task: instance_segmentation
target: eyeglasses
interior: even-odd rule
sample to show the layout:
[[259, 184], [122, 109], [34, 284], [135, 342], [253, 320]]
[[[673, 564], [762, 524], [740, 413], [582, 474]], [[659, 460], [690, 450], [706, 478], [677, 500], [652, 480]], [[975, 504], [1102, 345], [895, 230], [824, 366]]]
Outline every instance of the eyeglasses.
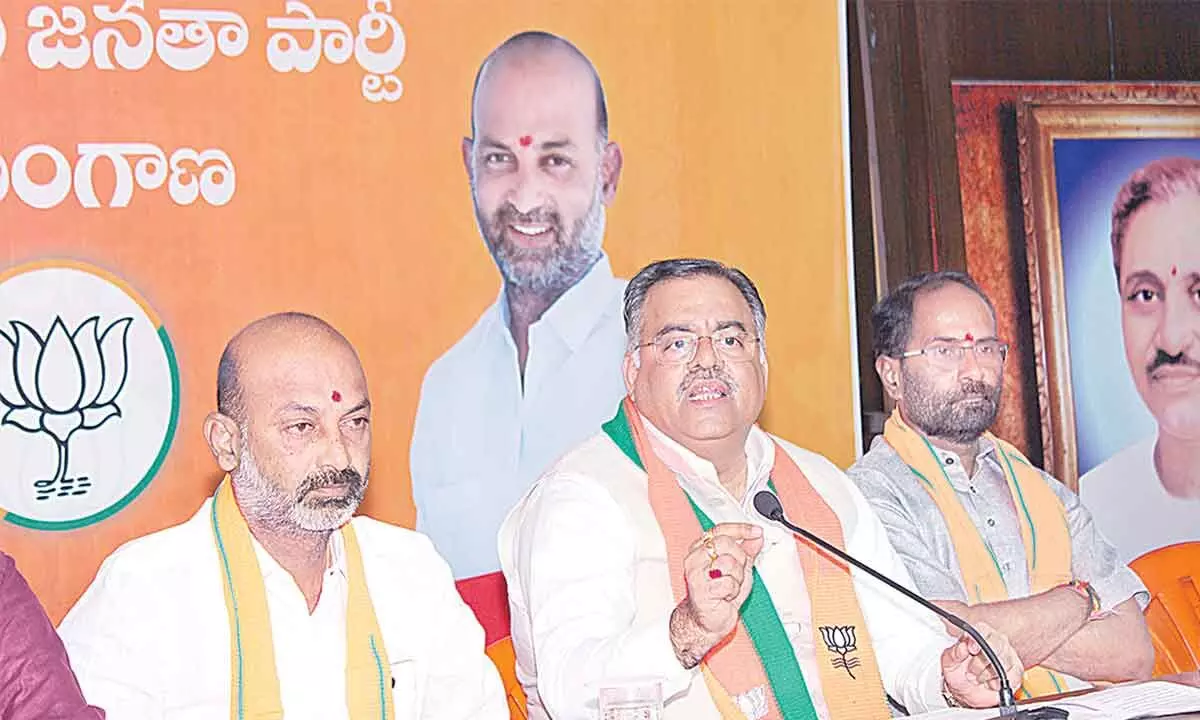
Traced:
[[636, 347], [653, 347], [655, 360], [663, 365], [681, 365], [690, 363], [695, 359], [701, 339], [709, 339], [715, 354], [732, 363], [746, 362], [754, 357], [752, 346], [759, 339], [738, 328], [731, 327], [706, 335], [683, 331], [673, 331], [657, 338], [652, 342], [640, 344]]
[[973, 350], [976, 362], [981, 366], [994, 368], [1002, 366], [1005, 360], [1009, 344], [997, 339], [985, 339], [977, 341], [933, 340], [920, 349], [900, 353], [899, 358], [903, 359], [924, 355], [930, 365], [942, 369], [957, 369], [963, 362], [968, 352]]

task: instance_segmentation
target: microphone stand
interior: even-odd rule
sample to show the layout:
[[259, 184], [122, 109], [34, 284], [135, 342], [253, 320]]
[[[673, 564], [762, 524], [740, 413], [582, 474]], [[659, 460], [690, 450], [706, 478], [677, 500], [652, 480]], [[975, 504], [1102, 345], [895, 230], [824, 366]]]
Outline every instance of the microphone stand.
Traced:
[[997, 673], [1000, 685], [999, 694], [999, 704], [1000, 718], [1018, 720], [1056, 720], [1069, 717], [1067, 711], [1060, 708], [1049, 707], [1022, 709], [1017, 707], [1013, 691], [1001, 663], [991, 647], [977, 630], [963, 619], [929, 601], [863, 563], [814, 534], [788, 520], [777, 497], [768, 490], [761, 490], [754, 497], [754, 508], [765, 517], [776, 522], [842, 560], [861, 570], [925, 608], [933, 612], [975, 640]]

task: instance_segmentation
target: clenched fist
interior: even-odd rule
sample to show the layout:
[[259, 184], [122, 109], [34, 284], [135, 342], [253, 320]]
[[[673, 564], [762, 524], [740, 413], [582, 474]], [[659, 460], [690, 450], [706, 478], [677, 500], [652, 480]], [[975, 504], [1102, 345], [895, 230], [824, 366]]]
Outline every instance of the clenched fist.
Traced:
[[752, 565], [763, 544], [762, 530], [758, 526], [742, 523], [724, 523], [716, 525], [695, 541], [684, 560], [684, 569], [687, 593], [672, 614], [670, 625], [671, 640], [677, 657], [685, 668], [695, 667], [709, 650], [734, 630], [739, 619], [739, 610], [751, 590], [753, 578]]

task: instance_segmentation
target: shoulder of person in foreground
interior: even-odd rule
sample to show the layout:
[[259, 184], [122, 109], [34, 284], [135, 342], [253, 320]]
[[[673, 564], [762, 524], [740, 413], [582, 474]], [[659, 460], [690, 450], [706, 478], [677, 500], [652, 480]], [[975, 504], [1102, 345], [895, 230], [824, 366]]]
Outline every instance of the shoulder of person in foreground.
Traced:
[[102, 711], [87, 705], [72, 671], [65, 648], [36, 596], [9, 556], [0, 551], [0, 640], [0, 718], [7, 720], [44, 720], [49, 717], [64, 720], [100, 720], [105, 716]]

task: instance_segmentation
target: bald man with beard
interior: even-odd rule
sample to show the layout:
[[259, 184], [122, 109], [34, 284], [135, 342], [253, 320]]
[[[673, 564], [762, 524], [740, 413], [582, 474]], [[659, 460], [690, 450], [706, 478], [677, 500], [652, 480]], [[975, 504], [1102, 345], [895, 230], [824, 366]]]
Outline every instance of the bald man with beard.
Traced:
[[205, 418], [203, 435], [225, 479], [189, 521], [123, 545], [104, 562], [95, 580], [59, 628], [86, 694], [107, 709], [110, 720], [189, 718], [436, 719], [507, 718], [507, 706], [496, 670], [484, 654], [482, 629], [457, 594], [448, 568], [422, 535], [360, 516], [352, 518], [367, 488], [371, 441], [371, 406], [364, 371], [350, 342], [324, 321], [306, 314], [288, 313], [265, 317], [239, 332], [227, 346], [218, 366], [217, 410]]
[[591, 62], [570, 42], [545, 32], [525, 32], [508, 39], [486, 58], [477, 75], [472, 102], [472, 136], [462, 140], [461, 150], [480, 234], [502, 277], [498, 298], [460, 340], [430, 367], [423, 382], [410, 456], [418, 529], [428, 534], [460, 579], [498, 571], [496, 533], [503, 518], [539, 474], [560, 455], [587, 437], [608, 417], [625, 392], [619, 370], [624, 346], [621, 306], [625, 281], [615, 278], [602, 248], [606, 208], [615, 197], [622, 161], [620, 149], [608, 136], [608, 117], [603, 88]]

